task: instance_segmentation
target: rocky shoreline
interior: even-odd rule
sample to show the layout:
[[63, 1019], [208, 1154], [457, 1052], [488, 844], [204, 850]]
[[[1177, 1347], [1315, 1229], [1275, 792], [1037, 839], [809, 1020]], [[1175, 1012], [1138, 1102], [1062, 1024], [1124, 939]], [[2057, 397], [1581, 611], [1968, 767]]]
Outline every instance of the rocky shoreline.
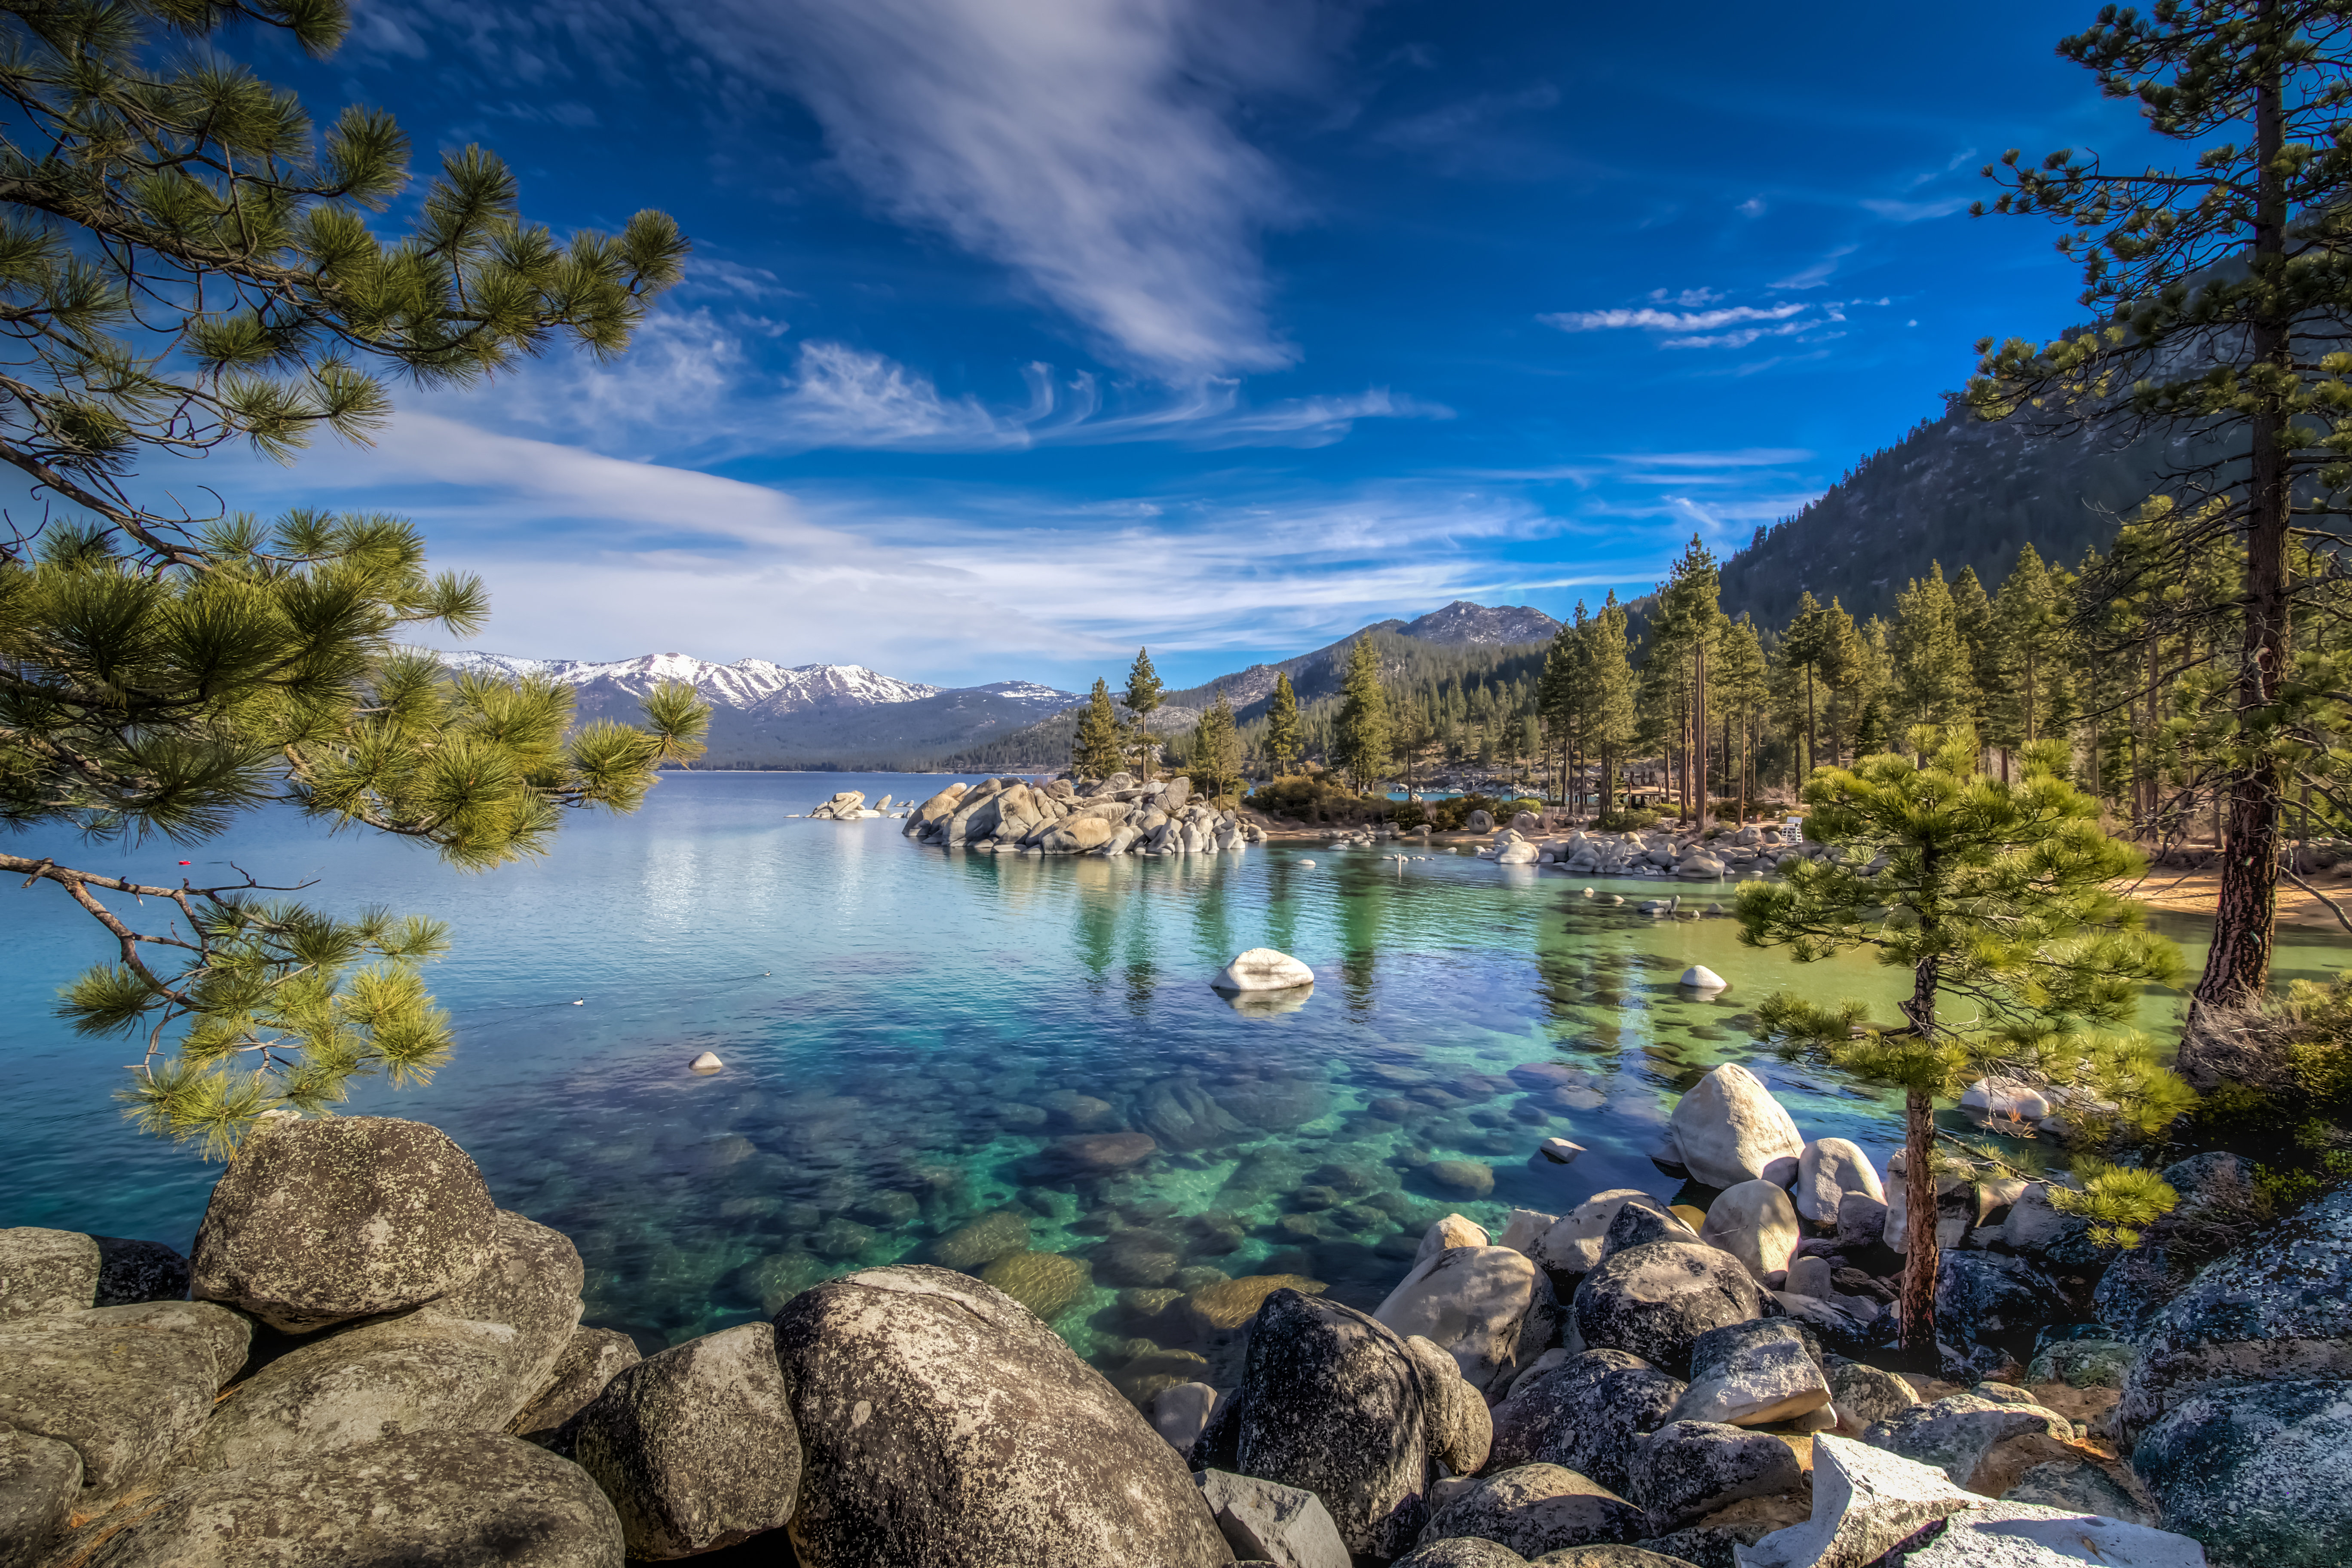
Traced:
[[276, 1119], [256, 1132], [217, 1185], [192, 1250], [34, 1228], [0, 1235], [0, 1568], [225, 1568], [436, 1563], [603, 1565], [692, 1556], [780, 1531], [776, 1559], [823, 1568], [914, 1563], [1454, 1568], [1843, 1568], [2082, 1563], [2320, 1568], [2352, 1532], [2352, 1191], [2269, 1223], [2242, 1161], [2207, 1153], [2166, 1171], [2185, 1199], [2137, 1251], [2113, 1255], [2025, 1181], [1944, 1184], [1936, 1369], [1893, 1372], [1894, 1184], [1853, 1143], [1805, 1138], [1752, 1074], [1726, 1064], [1680, 1099], [1667, 1150], [1705, 1206], [1624, 1188], [1555, 1214], [1517, 1209], [1497, 1236], [1454, 1214], [1432, 1224], [1400, 1282], [1369, 1312], [1297, 1276], [1248, 1276], [1120, 1297], [1149, 1352], [1108, 1379], [1050, 1331], [1055, 1295], [982, 1215], [932, 1246], [940, 1262], [864, 1268], [790, 1295], [772, 1315], [644, 1356], [626, 1335], [581, 1324], [582, 1261], [567, 1237], [496, 1205], [472, 1161], [434, 1128], [384, 1118]]
[[1191, 795], [1190, 784], [1182, 776], [1139, 782], [1125, 773], [1082, 783], [1065, 777], [1037, 785], [1014, 777], [991, 778], [971, 785], [954, 783], [911, 811], [903, 833], [925, 845], [982, 853], [1098, 856], [1227, 853], [1265, 841], [1264, 829]]

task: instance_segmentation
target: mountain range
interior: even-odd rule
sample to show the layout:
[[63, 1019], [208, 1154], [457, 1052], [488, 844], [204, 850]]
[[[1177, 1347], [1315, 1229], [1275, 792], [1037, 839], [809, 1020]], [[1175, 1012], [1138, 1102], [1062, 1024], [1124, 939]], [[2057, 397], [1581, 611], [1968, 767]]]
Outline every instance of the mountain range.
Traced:
[[[1018, 679], [956, 689], [908, 681], [855, 665], [818, 664], [787, 667], [752, 658], [722, 664], [675, 652], [614, 661], [533, 658], [467, 650], [438, 656], [457, 671], [544, 676], [573, 688], [578, 718], [635, 721], [643, 697], [658, 684], [681, 681], [693, 687], [713, 709], [703, 767], [918, 768], [953, 763], [1017, 735], [1022, 756], [1065, 755], [1083, 696]], [[1191, 727], [1222, 686], [1237, 708], [1252, 708], [1271, 694], [1277, 673], [1289, 674], [1303, 701], [1338, 690], [1348, 645], [1370, 629], [1450, 647], [1499, 647], [1548, 640], [1559, 623], [1530, 606], [1492, 607], [1459, 601], [1413, 620], [1383, 619], [1315, 651], [1273, 665], [1254, 665], [1198, 687], [1168, 693], [1152, 728], [1170, 731]]]

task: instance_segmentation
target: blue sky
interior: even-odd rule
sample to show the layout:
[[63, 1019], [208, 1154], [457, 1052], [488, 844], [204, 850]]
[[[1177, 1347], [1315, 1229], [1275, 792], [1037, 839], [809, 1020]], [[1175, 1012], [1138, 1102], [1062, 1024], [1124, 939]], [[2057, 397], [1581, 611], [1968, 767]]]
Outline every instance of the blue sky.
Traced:
[[328, 115], [348, 100], [392, 108], [428, 160], [478, 140], [516, 166], [528, 214], [563, 231], [664, 207], [697, 244], [689, 276], [612, 367], [557, 356], [462, 395], [401, 391], [399, 417], [373, 449], [320, 446], [289, 470], [229, 457], [205, 476], [239, 505], [319, 503], [402, 510], [427, 527], [437, 562], [487, 576], [497, 616], [477, 645], [505, 652], [593, 658], [655, 651], [855, 663], [942, 684], [1025, 677], [1080, 687], [1149, 641], [1164, 673], [1192, 680], [1460, 597], [1546, 608], [1646, 589], [1695, 530], [1727, 554], [1924, 416], [1967, 377], [1981, 334], [2047, 334], [2074, 320], [2074, 280], [2035, 221], [1967, 217], [1981, 165], [2010, 145], [2136, 151], [2135, 118], [2051, 48], [2095, 7], [2053, 4], [1600, 6], [1223, 0], [359, 0], [352, 41], [322, 64], [247, 32], [230, 45]]

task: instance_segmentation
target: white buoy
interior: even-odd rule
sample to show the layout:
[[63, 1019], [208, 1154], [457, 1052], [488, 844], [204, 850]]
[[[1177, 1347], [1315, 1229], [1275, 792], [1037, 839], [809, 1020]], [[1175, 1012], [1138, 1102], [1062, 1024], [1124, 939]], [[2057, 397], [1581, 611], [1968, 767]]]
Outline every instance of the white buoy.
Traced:
[[706, 1074], [719, 1072], [725, 1065], [714, 1053], [705, 1050], [689, 1064], [690, 1071]]
[[1704, 965], [1694, 965], [1685, 970], [1678, 984], [1684, 988], [1705, 994], [1719, 993], [1727, 988], [1727, 984], [1721, 976]]

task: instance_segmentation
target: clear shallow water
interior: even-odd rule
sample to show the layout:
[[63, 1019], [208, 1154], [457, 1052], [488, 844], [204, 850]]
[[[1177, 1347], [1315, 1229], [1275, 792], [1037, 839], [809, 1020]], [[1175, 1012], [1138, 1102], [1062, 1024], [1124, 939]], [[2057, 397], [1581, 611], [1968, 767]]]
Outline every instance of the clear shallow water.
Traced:
[[[1559, 1210], [1608, 1186], [1668, 1186], [1644, 1156], [1675, 1094], [1719, 1060], [1743, 1059], [1771, 1085], [1809, 1136], [1849, 1136], [1883, 1159], [1900, 1139], [1895, 1103], [1822, 1068], [1788, 1066], [1753, 1045], [1748, 1008], [1778, 984], [1891, 1003], [1897, 979], [1858, 957], [1802, 968], [1738, 946], [1729, 920], [1657, 921], [1578, 898], [1583, 880], [1436, 849], [1402, 868], [1372, 852], [1279, 843], [1229, 856], [1118, 861], [949, 854], [910, 845], [895, 823], [789, 820], [839, 788], [927, 798], [940, 777], [670, 773], [637, 817], [575, 819], [549, 861], [463, 877], [410, 847], [269, 817], [201, 849], [92, 850], [28, 836], [23, 850], [161, 882], [234, 858], [269, 882], [320, 877], [319, 900], [429, 911], [450, 921], [455, 951], [430, 972], [460, 1044], [428, 1089], [362, 1088], [348, 1110], [419, 1118], [445, 1128], [480, 1163], [499, 1202], [570, 1234], [587, 1263], [588, 1321], [628, 1330], [648, 1349], [751, 1319], [823, 1276], [892, 1260], [929, 1261], [942, 1235], [1016, 1204], [1029, 1214], [1032, 1248], [1087, 1264], [1035, 1263], [1036, 1288], [1069, 1300], [1053, 1321], [1079, 1350], [1115, 1368], [1137, 1352], [1121, 1287], [1177, 1289], [1249, 1273], [1302, 1273], [1369, 1307], [1400, 1277], [1424, 1225], [1452, 1208], [1495, 1226], [1515, 1204]], [[47, 1225], [189, 1245], [216, 1170], [130, 1129], [108, 1098], [132, 1047], [73, 1038], [48, 1013], [58, 984], [107, 952], [100, 932], [51, 887], [1, 898], [0, 1225]], [[1297, 954], [1319, 979], [1293, 1011], [1242, 1010], [1205, 984], [1237, 952], [1263, 944]], [[1127, 1172], [1083, 1174], [1052, 1152], [1065, 1135], [1139, 1128], [1160, 1147]], [[1604, 1103], [1574, 1110], [1507, 1076], [1534, 1061], [1589, 1071]], [[2347, 944], [2313, 932], [2282, 939], [2282, 977], [2329, 973]], [[1429, 1163], [1475, 1160], [1496, 1178], [1483, 1197], [1436, 1183]], [[1591, 1151], [1562, 1173], [1528, 1169], [1536, 1144], [1557, 1133]], [[1732, 983], [1711, 1002], [1680, 995], [1675, 981], [1701, 962]], [[1598, 881], [1630, 899], [1659, 895], [1659, 883]], [[707, 1048], [728, 1063], [711, 1078], [685, 1070]], [[2149, 998], [2150, 1025], [2177, 1014], [2177, 998]], [[2167, 931], [2193, 944], [2200, 923], [2173, 920]], [[1728, 893], [1678, 885], [1687, 903]]]

